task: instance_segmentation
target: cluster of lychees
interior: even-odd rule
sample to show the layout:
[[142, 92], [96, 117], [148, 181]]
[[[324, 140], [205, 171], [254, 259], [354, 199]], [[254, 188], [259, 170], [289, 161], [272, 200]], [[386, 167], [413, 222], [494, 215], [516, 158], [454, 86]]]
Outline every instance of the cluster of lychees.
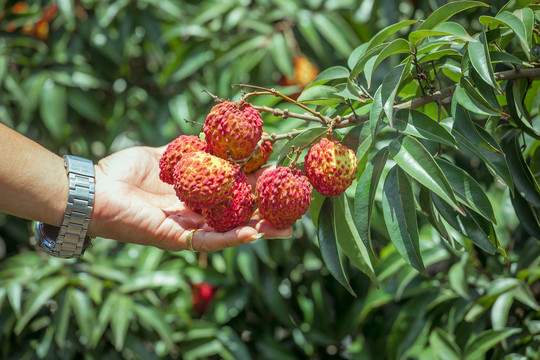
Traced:
[[356, 176], [357, 161], [353, 151], [335, 141], [324, 138], [318, 143], [311, 147], [306, 156], [304, 166], [306, 175], [300, 170], [289, 167], [279, 167], [266, 171], [258, 178], [254, 190], [249, 183], [245, 175], [258, 169], [267, 162], [272, 152], [272, 142], [261, 140], [263, 133], [263, 123], [260, 113], [250, 104], [246, 102], [238, 103], [225, 101], [214, 106], [206, 118], [203, 129], [204, 141], [198, 137], [182, 135], [169, 144], [160, 161], [160, 179], [165, 182], [174, 186], [177, 197], [187, 206], [203, 215], [207, 223], [217, 231], [224, 232], [247, 223], [257, 207], [262, 217], [275, 227], [282, 229], [289, 227], [304, 215], [309, 207], [311, 200], [311, 185], [324, 196], [337, 196], [348, 188]]

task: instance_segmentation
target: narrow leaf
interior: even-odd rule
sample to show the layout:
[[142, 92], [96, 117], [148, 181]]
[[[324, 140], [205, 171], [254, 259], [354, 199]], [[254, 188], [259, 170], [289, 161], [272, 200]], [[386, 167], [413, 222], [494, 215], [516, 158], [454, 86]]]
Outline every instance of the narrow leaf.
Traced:
[[172, 337], [173, 332], [171, 328], [157, 308], [138, 304], [132, 308], [139, 318], [141, 323], [149, 327], [159, 334], [160, 337], [167, 346], [169, 351], [173, 351], [175, 347], [173, 338]]
[[480, 358], [484, 358], [486, 353], [492, 348], [499, 344], [500, 342], [509, 337], [522, 331], [518, 328], [505, 328], [507, 329], [495, 330], [491, 329], [475, 335], [470, 338], [465, 347], [464, 354], [464, 360], [475, 360]]
[[320, 73], [317, 76], [306, 88], [308, 88], [316, 85], [320, 85], [325, 83], [331, 80], [341, 79], [345, 79], [349, 77], [349, 73], [348, 69], [342, 66], [334, 66], [324, 70]]
[[491, 63], [489, 48], [486, 39], [485, 33], [480, 33], [477, 42], [469, 42], [467, 49], [469, 58], [474, 68], [485, 82], [489, 84], [494, 88], [500, 90], [499, 86], [495, 80], [494, 76], [494, 72]]
[[459, 200], [473, 210], [488, 220], [496, 224], [495, 215], [490, 201], [487, 195], [478, 182], [462, 169], [445, 160], [437, 157], [435, 160], [445, 175]]
[[113, 311], [111, 315], [111, 319], [110, 323], [111, 327], [111, 331], [113, 336], [113, 343], [117, 351], [121, 351], [124, 347], [125, 340], [127, 335], [130, 322], [133, 315], [133, 308], [134, 304], [133, 300], [130, 296], [124, 295], [119, 295], [116, 300], [116, 303], [113, 304]]
[[14, 330], [15, 334], [19, 335], [28, 323], [38, 312], [45, 304], [49, 300], [63, 288], [67, 284], [68, 280], [66, 277], [51, 277], [53, 278], [48, 278], [41, 282], [39, 284], [28, 298], [23, 308], [22, 314], [15, 326]]
[[371, 225], [371, 219], [376, 192], [382, 172], [386, 163], [389, 148], [385, 147], [378, 151], [371, 161], [367, 164], [365, 169], [358, 181], [355, 193], [353, 219], [361, 239], [373, 257], [377, 258], [376, 254], [373, 248], [370, 229]]
[[293, 148], [297, 148], [309, 142], [318, 136], [324, 133], [328, 129], [325, 127], [312, 127], [314, 128], [309, 128], [302, 132], [294, 138], [286, 143], [282, 148], [279, 154], [278, 158], [276, 162], [277, 166], [285, 166], [289, 164], [291, 160], [288, 156], [289, 156]]
[[505, 152], [508, 160], [508, 164], [516, 190], [519, 192], [524, 199], [538, 209], [540, 209], [540, 186], [536, 181], [519, 148], [519, 144], [516, 135], [508, 141], [505, 148]]
[[429, 343], [431, 347], [434, 351], [437, 359], [446, 360], [461, 360], [461, 352], [459, 347], [456, 343], [455, 340], [451, 334], [449, 334], [442, 329], [437, 327], [431, 331], [429, 338]]
[[381, 100], [383, 103], [383, 108], [386, 115], [389, 123], [392, 128], [393, 126], [393, 121], [394, 105], [395, 99], [400, 88], [401, 83], [405, 77], [406, 73], [409, 71], [411, 63], [410, 60], [407, 63], [399, 65], [392, 69], [388, 75], [384, 78], [381, 87]]
[[403, 133], [428, 140], [445, 144], [455, 148], [457, 147], [457, 143], [447, 126], [441, 124], [427, 115], [425, 113], [415, 109], [402, 109], [397, 111], [394, 118], [394, 128]]
[[328, 270], [341, 285], [355, 297], [357, 296], [349, 283], [347, 276], [343, 267], [341, 259], [338, 252], [333, 224], [333, 197], [327, 197], [324, 202], [320, 212], [318, 222], [319, 226], [318, 231], [318, 240], [322, 258]]
[[53, 137], [57, 139], [61, 137], [65, 125], [67, 121], [67, 101], [66, 88], [57, 84], [51, 79], [47, 79], [44, 84], [40, 98], [40, 112], [41, 118], [44, 124]]
[[[497, 247], [493, 244], [481, 225], [477, 221], [479, 220], [472, 217], [465, 208], [465, 216], [459, 213], [453, 209], [436, 194], [432, 194], [432, 200], [437, 210], [448, 223], [451, 226], [476, 245], [485, 251], [491, 254], [495, 254], [497, 251]], [[485, 221], [490, 225], [490, 222]]]
[[329, 86], [325, 85], [315, 85], [315, 86], [304, 89], [298, 98], [297, 101], [301, 103], [306, 103], [320, 105], [336, 105], [344, 102], [343, 97], [337, 95], [338, 90], [334, 87]]
[[387, 45], [378, 55], [373, 63], [370, 63], [370, 66], [366, 66], [364, 70], [368, 88], [371, 87], [371, 81], [372, 75], [379, 64], [387, 58], [392, 55], [404, 53], [408, 53], [411, 51], [409, 42], [402, 38], [398, 38]]
[[345, 195], [341, 194], [340, 196], [334, 198], [334, 222], [335, 236], [340, 246], [351, 262], [353, 264], [370, 278], [373, 282], [377, 283], [376, 277], [368, 250], [360, 236], [353, 221], [349, 201]]
[[453, 207], [457, 211], [463, 214], [463, 210], [457, 201], [450, 185], [444, 174], [431, 155], [418, 140], [408, 135], [405, 135], [397, 140], [393, 140], [389, 146], [389, 153], [400, 167], [404, 170], [413, 178], [438, 195]]
[[272, 44], [270, 47], [270, 52], [277, 68], [281, 73], [290, 78], [294, 78], [294, 72], [292, 60], [292, 56], [289, 52], [289, 47], [286, 40], [285, 35], [281, 32], [275, 32], [272, 38]]
[[382, 206], [385, 223], [391, 240], [397, 250], [404, 259], [409, 264], [422, 274], [427, 276], [420, 251], [417, 220], [416, 215], [414, 195], [412, 190], [412, 186], [408, 177], [398, 166], [394, 166], [387, 175], [384, 185]]
[[486, 7], [490, 5], [480, 2], [476, 1], [454, 1], [437, 8], [434, 12], [429, 15], [419, 27], [420, 30], [424, 30], [431, 29], [444, 22], [454, 15], [462, 11], [472, 8], [481, 6]]
[[391, 36], [400, 30], [406, 27], [418, 22], [418, 20], [406, 20], [388, 26], [384, 28], [372, 37], [366, 50], [367, 51], [373, 48], [378, 45], [382, 44], [385, 41]]
[[506, 88], [506, 97], [508, 109], [510, 115], [510, 119], [514, 121], [518, 125], [519, 129], [523, 131], [535, 139], [540, 141], [540, 133], [537, 132], [532, 125], [532, 121], [528, 112], [523, 106], [522, 100], [523, 96], [522, 89], [525, 90], [528, 86], [528, 79], [520, 79], [522, 80], [507, 81]]
[[513, 195], [510, 196], [513, 207], [520, 224], [525, 230], [528, 233], [532, 236], [540, 240], [540, 217], [538, 213], [526, 199], [522, 197], [519, 192], [515, 191]]

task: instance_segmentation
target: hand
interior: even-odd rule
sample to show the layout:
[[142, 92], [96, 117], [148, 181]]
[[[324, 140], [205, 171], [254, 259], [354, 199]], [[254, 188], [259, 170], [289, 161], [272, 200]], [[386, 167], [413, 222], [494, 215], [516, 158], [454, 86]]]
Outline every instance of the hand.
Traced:
[[[155, 246], [164, 250], [178, 251], [187, 249], [188, 233], [193, 229], [200, 229], [193, 234], [192, 245], [195, 250], [209, 252], [249, 242], [261, 237], [274, 238], [286, 238], [291, 235], [292, 229], [279, 230], [274, 228], [266, 221], [261, 220], [257, 210], [248, 224], [223, 233], [216, 232], [206, 224], [203, 217], [185, 206], [176, 196], [173, 187], [159, 180], [159, 160], [165, 148], [133, 147], [119, 152], [102, 159], [96, 166], [96, 183], [95, 206], [89, 228], [89, 235], [109, 238], [125, 242]], [[253, 175], [247, 175], [253, 184], [264, 169]]]

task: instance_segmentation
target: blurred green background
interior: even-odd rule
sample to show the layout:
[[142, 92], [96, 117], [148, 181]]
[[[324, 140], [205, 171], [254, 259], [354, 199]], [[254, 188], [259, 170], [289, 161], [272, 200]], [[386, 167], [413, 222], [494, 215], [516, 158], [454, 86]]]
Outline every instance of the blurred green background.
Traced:
[[[499, 220], [497, 231], [509, 252], [510, 267], [501, 258], [475, 252], [458, 253], [443, 245], [429, 227], [421, 229], [425, 262], [431, 277], [425, 278], [405, 264], [378, 226], [382, 219], [373, 219], [374, 233], [381, 254], [377, 269], [379, 287], [353, 266], [347, 271], [358, 298], [354, 298], [330, 276], [322, 262], [311, 220], [299, 221], [290, 240], [265, 240], [211, 254], [175, 253], [99, 239], [81, 260], [57, 260], [35, 251], [30, 222], [0, 214], [0, 358], [12, 359], [55, 358], [113, 359], [206, 358], [241, 359], [503, 359], [539, 359], [540, 327], [538, 299], [540, 291], [540, 251], [536, 241], [519, 228], [519, 224], [501, 188], [486, 181]], [[220, 97], [233, 99], [241, 95], [238, 82], [278, 89], [289, 95], [301, 91], [300, 74], [345, 63], [352, 50], [389, 24], [406, 19], [421, 19], [447, 1], [441, 0], [263, 0], [153, 1], [148, 0], [60, 1], [52, 2], [0, 1], [0, 121], [59, 154], [71, 153], [97, 160], [113, 152], [134, 145], [162, 146], [181, 134], [199, 134], [206, 114], [214, 103], [207, 91]], [[266, 132], [285, 133], [303, 123], [293, 119], [283, 120], [264, 114]], [[477, 14], [472, 10], [461, 15], [460, 23], [478, 32]], [[257, 97], [253, 102], [277, 107], [275, 98]], [[304, 55], [312, 64], [300, 69], [293, 60]], [[383, 63], [374, 83], [385, 75]], [[292, 80], [292, 85], [283, 87], [285, 77]], [[479, 170], [471, 163], [471, 174]]]

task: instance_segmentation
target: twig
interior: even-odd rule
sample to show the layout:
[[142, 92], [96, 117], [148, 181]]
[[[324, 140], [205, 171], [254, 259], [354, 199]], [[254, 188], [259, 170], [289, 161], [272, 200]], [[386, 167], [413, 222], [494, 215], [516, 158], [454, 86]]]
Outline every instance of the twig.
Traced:
[[[233, 84], [232, 87], [240, 86], [241, 87], [247, 87], [263, 91], [262, 95], [269, 93], [275, 96], [283, 99], [294, 104], [307, 111], [313, 115], [318, 118], [323, 125], [328, 125], [330, 120], [325, 116], [316, 111], [313, 110], [308, 107], [285, 95], [279, 92], [274, 89], [269, 89], [262, 87], [253, 85], [245, 84]], [[247, 92], [239, 102], [242, 103], [248, 97], [252, 95]]]

